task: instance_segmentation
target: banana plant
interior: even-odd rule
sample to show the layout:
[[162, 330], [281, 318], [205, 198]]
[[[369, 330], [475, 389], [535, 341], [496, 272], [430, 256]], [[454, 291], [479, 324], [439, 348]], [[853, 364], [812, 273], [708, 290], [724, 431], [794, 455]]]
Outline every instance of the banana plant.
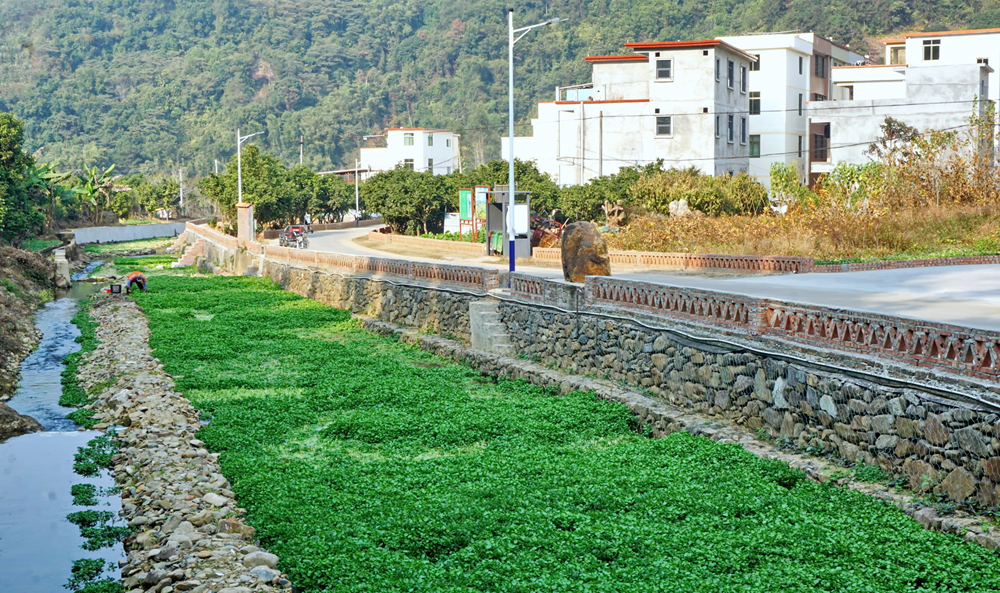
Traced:
[[123, 176], [119, 175], [110, 175], [116, 166], [113, 164], [102, 172], [95, 166], [89, 169], [84, 168], [83, 174], [76, 174], [78, 184], [73, 190], [90, 209], [91, 219], [94, 224], [100, 224], [103, 212], [109, 209], [114, 194], [124, 191], [129, 191], [131, 187], [116, 185], [116, 182]]
[[55, 170], [57, 164], [32, 164], [26, 171], [21, 185], [32, 196], [32, 200], [40, 209], [44, 210], [46, 215], [45, 226], [45, 232], [49, 231], [54, 220], [56, 206], [59, 201], [70, 193], [67, 187], [63, 184], [73, 176], [71, 172], [60, 173]]

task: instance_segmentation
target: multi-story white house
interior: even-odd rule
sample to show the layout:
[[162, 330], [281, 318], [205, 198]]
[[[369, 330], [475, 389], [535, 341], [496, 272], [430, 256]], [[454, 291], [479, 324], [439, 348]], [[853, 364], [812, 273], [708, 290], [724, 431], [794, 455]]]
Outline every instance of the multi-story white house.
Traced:
[[863, 151], [880, 135], [879, 127], [888, 115], [923, 132], [928, 129], [969, 131], [969, 116], [984, 113], [987, 102], [992, 101], [998, 82], [991, 65], [1000, 62], [1000, 29], [908, 34], [901, 39], [885, 41], [887, 64], [834, 68], [832, 76], [833, 83], [841, 89], [840, 100], [810, 104], [809, 112], [812, 128], [823, 128], [828, 143], [813, 149], [811, 171], [813, 178], [831, 171], [840, 162], [858, 164], [870, 161]]
[[[596, 177], [615, 173], [622, 167], [647, 164], [662, 158], [667, 167], [695, 167], [711, 175], [748, 171], [749, 144], [749, 73], [754, 57], [722, 40], [626, 43], [633, 55], [585, 57], [593, 67], [591, 83], [556, 89], [556, 101], [538, 104], [538, 116], [532, 119], [532, 136], [514, 138], [514, 158], [535, 161], [540, 170], [551, 175], [561, 185], [581, 184]], [[502, 137], [502, 158], [509, 159], [509, 141]]]
[[822, 128], [810, 129], [806, 107], [811, 103], [841, 98], [844, 91], [832, 84], [831, 68], [857, 63], [865, 58], [815, 33], [781, 33], [723, 37], [719, 39], [757, 58], [752, 64], [749, 85], [749, 173], [768, 187], [771, 164], [777, 162], [796, 165], [802, 183], [808, 182], [811, 150], [816, 143], [822, 145], [825, 139], [816, 138], [824, 132]]
[[382, 171], [390, 170], [400, 165], [418, 172], [431, 172], [435, 174], [448, 174], [460, 168], [460, 156], [459, 135], [449, 130], [417, 128], [386, 129], [386, 147], [362, 147], [360, 151], [360, 170]]
[[[896, 39], [884, 40], [886, 64], [896, 66], [920, 66], [943, 65], [982, 64], [996, 68], [1000, 63], [1000, 28], [988, 29], [910, 33]], [[987, 92], [980, 93], [995, 100], [1000, 97], [1000, 76], [991, 76]]]

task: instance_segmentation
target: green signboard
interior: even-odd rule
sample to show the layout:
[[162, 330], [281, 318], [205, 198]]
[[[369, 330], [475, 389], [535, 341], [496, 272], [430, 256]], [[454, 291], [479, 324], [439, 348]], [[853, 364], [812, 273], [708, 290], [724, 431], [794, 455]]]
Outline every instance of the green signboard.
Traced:
[[459, 189], [459, 208], [460, 220], [472, 221], [473, 216], [473, 191], [470, 189]]

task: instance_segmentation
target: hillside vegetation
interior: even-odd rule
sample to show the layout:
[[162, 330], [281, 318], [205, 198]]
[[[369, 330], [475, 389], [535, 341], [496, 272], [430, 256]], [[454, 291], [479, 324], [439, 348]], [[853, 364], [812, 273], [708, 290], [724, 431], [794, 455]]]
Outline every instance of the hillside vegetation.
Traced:
[[[42, 160], [61, 162], [67, 169], [115, 164], [123, 174], [171, 171], [183, 165], [190, 176], [211, 172], [214, 159], [227, 160], [234, 150], [236, 126], [249, 131], [267, 130], [257, 142], [287, 163], [297, 162], [299, 135], [305, 135], [305, 164], [318, 171], [348, 162], [363, 136], [390, 126], [434, 126], [461, 130], [467, 165], [477, 165], [497, 156], [506, 117], [506, 26], [502, 3], [479, 0], [183, 0], [4, 0], [0, 5], [0, 109], [27, 121], [27, 147], [31, 153], [43, 146]], [[861, 44], [868, 38], [900, 30], [999, 26], [1000, 2], [992, 0], [847, 1], [789, 0], [781, 3], [764, 0], [549, 0], [517, 3], [517, 22], [522, 25], [557, 16], [570, 22], [530, 34], [517, 47], [518, 112], [523, 123], [536, 101], [550, 98], [554, 86], [587, 81], [590, 69], [581, 56], [620, 52], [623, 41], [686, 39], [769, 30], [812, 29], [842, 43]]]

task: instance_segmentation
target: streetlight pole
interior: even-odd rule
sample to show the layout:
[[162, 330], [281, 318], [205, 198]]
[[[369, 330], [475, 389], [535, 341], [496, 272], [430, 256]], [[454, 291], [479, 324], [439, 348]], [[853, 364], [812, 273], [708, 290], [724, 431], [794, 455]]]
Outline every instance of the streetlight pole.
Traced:
[[356, 158], [355, 177], [355, 188], [356, 208], [355, 213], [356, 227], [360, 227], [359, 191], [359, 160], [360, 159]]
[[244, 141], [252, 137], [263, 133], [263, 131], [241, 137], [239, 128], [237, 128], [237, 145], [238, 167], [238, 198], [237, 203], [242, 203], [242, 186], [241, 163], [241, 146]]
[[[508, 15], [508, 79], [509, 84], [508, 93], [508, 131], [509, 135], [508, 184], [508, 206], [507, 220], [509, 263], [509, 272], [513, 273], [515, 269], [515, 242], [514, 219], [515, 188], [514, 151], [514, 62], [513, 51], [515, 43], [525, 36], [532, 29], [565, 21], [565, 19], [554, 18], [534, 25], [514, 29], [513, 22], [513, 8], [508, 8]], [[510, 286], [510, 276], [508, 276], [508, 286]], [[515, 38], [516, 33], [521, 34]]]

